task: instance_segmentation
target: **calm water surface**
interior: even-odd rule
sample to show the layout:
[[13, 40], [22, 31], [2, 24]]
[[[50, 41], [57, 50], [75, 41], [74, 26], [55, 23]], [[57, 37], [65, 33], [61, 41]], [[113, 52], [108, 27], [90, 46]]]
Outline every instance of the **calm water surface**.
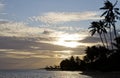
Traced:
[[120, 78], [120, 73], [118, 72], [107, 72], [109, 73], [101, 72], [85, 72], [87, 73], [83, 72], [85, 73], [78, 71], [73, 71], [75, 72], [69, 71], [53, 71], [39, 70], [0, 70], [0, 78]]
[[0, 73], [0, 78], [91, 78], [88, 76], [78, 74], [81, 72], [77, 72], [65, 71], [53, 71], [39, 70], [1, 70]]

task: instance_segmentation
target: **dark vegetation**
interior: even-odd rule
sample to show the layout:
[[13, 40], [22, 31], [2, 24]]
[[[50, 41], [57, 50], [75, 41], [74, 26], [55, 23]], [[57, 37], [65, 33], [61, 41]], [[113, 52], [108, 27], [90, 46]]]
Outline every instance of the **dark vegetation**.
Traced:
[[[103, 7], [101, 8], [100, 9], [100, 10], [104, 10], [104, 13], [100, 16], [104, 18], [98, 21], [93, 21], [90, 26], [89, 28], [92, 36], [96, 33], [98, 34], [101, 40], [102, 45], [100, 46], [98, 46], [94, 45], [96, 46], [87, 47], [85, 51], [86, 55], [85, 55], [83, 60], [79, 59], [78, 57], [74, 58], [73, 56], [69, 59], [67, 59], [63, 60], [60, 64], [61, 69], [64, 70], [94, 70], [107, 71], [120, 70], [120, 37], [118, 35], [116, 28], [116, 24], [117, 20], [120, 20], [120, 15], [119, 8], [117, 8], [115, 7], [117, 3], [117, 0], [113, 5], [110, 1], [106, 0]], [[114, 34], [111, 33], [113, 32]]]
[[96, 32], [99, 36], [101, 40], [102, 45], [98, 45], [87, 47], [85, 51], [86, 55], [84, 57], [82, 61], [79, 57], [74, 57], [72, 56], [68, 59], [62, 60], [60, 64], [60, 69], [63, 70], [73, 70], [71, 71], [80, 70], [91, 70], [108, 71], [115, 71], [120, 70], [120, 37], [118, 33], [117, 34], [116, 23], [119, 19], [120, 21], [120, 15], [119, 8], [114, 7], [116, 6], [118, 1], [117, 0], [114, 4], [107, 0], [106, 0], [103, 7], [99, 9], [104, 11], [102, 15], [100, 16], [104, 18], [98, 21], [93, 21], [88, 29], [90, 29], [91, 34], [92, 36], [96, 34]]
[[85, 62], [78, 57], [74, 58], [75, 57], [71, 56], [70, 59], [66, 59], [61, 62], [60, 65], [61, 70], [73, 70], [71, 71], [78, 70], [84, 70], [85, 68]]
[[53, 66], [46, 66], [45, 69], [48, 70], [61, 70], [60, 67], [60, 66], [55, 65]]

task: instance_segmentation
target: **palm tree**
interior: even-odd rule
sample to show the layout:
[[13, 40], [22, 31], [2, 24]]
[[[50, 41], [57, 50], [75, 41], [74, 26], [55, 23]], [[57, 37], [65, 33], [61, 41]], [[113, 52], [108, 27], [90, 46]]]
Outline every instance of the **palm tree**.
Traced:
[[92, 26], [88, 28], [92, 30], [90, 30], [92, 36], [97, 32], [99, 35], [102, 43], [105, 48], [105, 45], [101, 34], [102, 34], [100, 23], [95, 21], [96, 22], [92, 22], [91, 25]]
[[115, 2], [115, 4], [112, 4], [110, 1], [106, 0], [104, 4], [104, 7], [100, 8], [101, 10], [105, 10], [105, 12], [100, 16], [104, 16], [105, 17], [104, 21], [106, 22], [106, 26], [107, 24], [110, 30], [110, 32], [111, 44], [112, 42], [111, 29], [113, 26], [114, 35], [116, 39], [117, 37], [117, 33], [115, 23], [117, 20], [120, 20], [120, 16], [118, 15], [120, 15], [119, 8], [115, 8], [116, 5], [118, 1]]
[[108, 48], [108, 42], [106, 36], [107, 32], [106, 28], [105, 23], [104, 21], [99, 21], [99, 23], [100, 29], [104, 37], [106, 45], [106, 48]]

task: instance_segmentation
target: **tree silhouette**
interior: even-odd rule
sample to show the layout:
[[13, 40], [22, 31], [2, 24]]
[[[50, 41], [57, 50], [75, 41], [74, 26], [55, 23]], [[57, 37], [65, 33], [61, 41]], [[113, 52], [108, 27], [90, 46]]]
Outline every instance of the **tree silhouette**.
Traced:
[[105, 46], [104, 42], [102, 36], [103, 29], [102, 31], [103, 27], [101, 24], [101, 21], [97, 22], [98, 21], [95, 21], [91, 23], [91, 27], [88, 28], [92, 30], [90, 30], [92, 36], [97, 32], [99, 35], [102, 43], [105, 48]]
[[85, 59], [88, 60], [86, 58], [90, 59], [89, 60], [89, 62], [94, 62], [99, 59], [104, 57], [107, 58], [108, 49], [104, 48], [106, 47], [98, 46], [93, 46], [91, 47], [87, 47], [85, 51], [86, 51], [86, 55]]
[[[119, 8], [117, 8], [115, 7], [118, 1], [115, 2], [115, 4], [112, 4], [110, 1], [106, 0], [104, 4], [104, 7], [100, 8], [101, 10], [105, 10], [105, 11], [101, 16], [101, 17], [104, 16], [105, 17], [104, 20], [106, 24], [106, 27], [108, 27], [110, 32], [110, 36], [111, 42], [112, 44], [112, 40], [115, 38], [117, 38], [117, 33], [115, 23], [117, 20], [120, 20], [120, 15]], [[115, 37], [112, 39], [112, 33], [111, 35], [112, 28], [113, 26], [114, 34]], [[111, 44], [112, 48], [113, 50], [113, 47]]]
[[61, 60], [60, 67], [62, 70], [70, 70], [71, 66], [70, 68], [70, 61], [67, 59], [66, 59], [62, 61]]
[[84, 70], [85, 68], [85, 62], [78, 57], [76, 57], [76, 58], [72, 56], [68, 59], [62, 60], [60, 64], [60, 68], [63, 70], [72, 70], [70, 71], [79, 70]]
[[109, 50], [106, 48], [102, 46], [93, 46], [91, 47], [87, 47], [85, 51], [86, 52], [86, 56], [84, 57], [84, 61], [85, 61], [88, 67], [86, 68], [93, 69], [100, 69], [101, 71], [102, 67], [100, 66], [105, 66], [103, 67], [107, 66], [106, 63], [107, 63], [108, 55], [110, 50]]
[[79, 57], [77, 55], [76, 60], [77, 65], [80, 65], [81, 61]]

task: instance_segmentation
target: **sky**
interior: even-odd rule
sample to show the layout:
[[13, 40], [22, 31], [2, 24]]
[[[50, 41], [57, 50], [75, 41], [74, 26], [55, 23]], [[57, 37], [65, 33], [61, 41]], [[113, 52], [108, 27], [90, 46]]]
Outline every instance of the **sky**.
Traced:
[[[91, 22], [97, 20], [101, 19], [100, 15], [103, 12], [98, 9], [103, 6], [105, 0], [87, 0], [89, 1], [83, 0], [0, 0], [0, 69], [35, 69], [42, 68], [48, 65], [59, 65], [60, 61], [63, 59], [70, 57], [71, 55], [75, 56], [79, 56], [81, 58], [85, 53], [84, 49], [88, 46], [100, 44], [100, 40], [98, 36], [91, 37], [88, 28], [89, 27]], [[118, 31], [120, 29], [118, 25], [117, 28]], [[120, 3], [120, 1], [118, 0], [118, 6]], [[110, 0], [114, 3], [116, 2], [112, 0]], [[118, 21], [117, 25], [119, 24], [120, 25]]]

